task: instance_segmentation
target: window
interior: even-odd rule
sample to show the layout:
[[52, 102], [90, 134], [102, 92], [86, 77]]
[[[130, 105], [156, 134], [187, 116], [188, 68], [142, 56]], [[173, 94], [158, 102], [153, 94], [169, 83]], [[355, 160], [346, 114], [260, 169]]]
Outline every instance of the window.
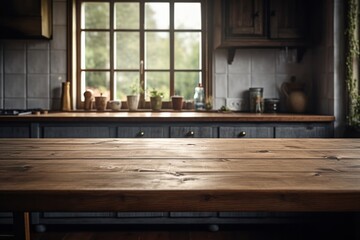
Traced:
[[182, 95], [187, 100], [192, 100], [194, 93], [194, 89], [199, 82], [206, 86], [206, 50], [205, 5], [204, 0], [192, 1], [162, 1], [129, 0], [85, 1], [81, 0], [76, 2], [77, 14], [76, 28], [77, 56], [76, 78], [78, 79], [77, 86], [77, 102], [78, 108], [84, 100], [83, 93], [88, 89], [94, 90], [94, 95], [104, 94], [109, 99], [119, 99], [126, 102], [126, 95], [130, 95], [133, 89], [139, 86], [145, 91], [140, 94], [142, 107], [146, 107], [144, 102], [149, 101], [149, 92], [154, 88], [163, 93], [164, 97], [163, 101], [169, 101], [172, 95]]

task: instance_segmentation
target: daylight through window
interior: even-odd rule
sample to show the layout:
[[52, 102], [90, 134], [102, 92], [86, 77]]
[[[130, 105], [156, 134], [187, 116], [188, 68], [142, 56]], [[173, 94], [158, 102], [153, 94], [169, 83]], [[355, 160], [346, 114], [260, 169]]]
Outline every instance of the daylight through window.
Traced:
[[80, 81], [78, 85], [78, 97], [83, 101], [83, 92], [91, 88], [95, 95], [105, 94], [109, 99], [118, 99], [126, 102], [126, 95], [133, 93], [139, 85], [145, 90], [141, 95], [143, 100], [148, 101], [150, 91], [155, 88], [164, 94], [164, 101], [169, 101], [171, 95], [182, 95], [187, 100], [193, 99], [194, 89], [199, 82], [204, 82], [204, 53], [205, 39], [203, 17], [203, 11], [204, 7], [202, 1], [119, 1], [81, 1], [77, 3], [79, 17], [77, 38], [79, 51], [77, 76]]

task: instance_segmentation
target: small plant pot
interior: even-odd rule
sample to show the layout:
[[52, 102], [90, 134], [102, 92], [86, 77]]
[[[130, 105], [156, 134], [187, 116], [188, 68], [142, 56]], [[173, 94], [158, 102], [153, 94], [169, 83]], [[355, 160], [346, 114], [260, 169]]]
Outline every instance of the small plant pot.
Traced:
[[153, 111], [157, 111], [161, 110], [162, 106], [162, 100], [161, 96], [157, 96], [153, 97], [150, 97], [150, 102], [151, 108]]
[[113, 100], [109, 101], [109, 107], [114, 111], [120, 111], [121, 107], [121, 101], [116, 100]]
[[127, 98], [127, 104], [130, 112], [131, 111], [136, 111], [138, 109], [139, 99], [137, 95], [128, 95]]
[[108, 99], [104, 96], [97, 96], [99, 97], [95, 97], [95, 106], [98, 111], [104, 111], [106, 108], [107, 101], [105, 100]]
[[172, 106], [173, 110], [182, 110], [183, 102], [183, 97], [181, 96], [173, 96], [171, 97], [172, 101]]

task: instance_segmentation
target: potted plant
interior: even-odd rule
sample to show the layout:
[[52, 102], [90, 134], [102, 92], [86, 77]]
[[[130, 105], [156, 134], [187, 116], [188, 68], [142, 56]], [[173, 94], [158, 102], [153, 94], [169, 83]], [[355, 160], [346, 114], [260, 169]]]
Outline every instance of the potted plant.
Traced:
[[359, 8], [358, 4], [356, 0], [349, 0], [347, 8], [346, 29], [346, 45], [345, 74], [348, 98], [347, 126], [345, 136], [350, 137], [360, 137], [360, 96], [359, 89], [360, 83], [359, 78], [359, 74], [356, 70], [359, 66], [359, 35], [358, 31], [359, 25]]
[[139, 101], [139, 94], [143, 93], [143, 89], [141, 85], [137, 82], [136, 82], [131, 85], [131, 94], [129, 95], [127, 95], [127, 104], [130, 112], [131, 111], [135, 111], [138, 109]]
[[160, 92], [154, 88], [150, 92], [150, 102], [151, 108], [153, 111], [157, 111], [161, 110], [162, 106], [162, 102], [163, 94], [164, 93]]

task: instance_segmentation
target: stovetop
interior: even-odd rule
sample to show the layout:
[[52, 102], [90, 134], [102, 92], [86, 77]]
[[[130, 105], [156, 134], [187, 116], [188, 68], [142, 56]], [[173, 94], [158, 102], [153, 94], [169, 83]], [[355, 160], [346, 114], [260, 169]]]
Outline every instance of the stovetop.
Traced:
[[24, 115], [32, 114], [34, 112], [38, 111], [42, 111], [42, 109], [0, 109], [0, 115], [11, 115], [15, 116]]

